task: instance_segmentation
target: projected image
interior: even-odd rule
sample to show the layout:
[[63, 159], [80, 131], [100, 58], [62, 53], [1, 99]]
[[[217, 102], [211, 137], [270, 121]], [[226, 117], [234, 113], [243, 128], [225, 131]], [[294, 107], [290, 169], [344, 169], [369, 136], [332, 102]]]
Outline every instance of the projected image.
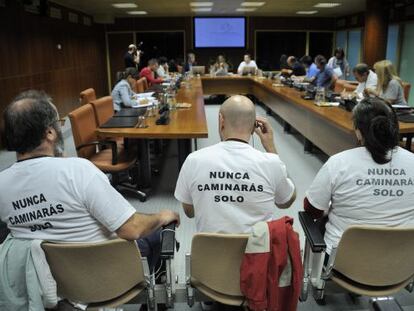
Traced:
[[205, 48], [232, 47], [245, 48], [245, 18], [195, 18], [194, 21], [195, 45], [196, 48]]

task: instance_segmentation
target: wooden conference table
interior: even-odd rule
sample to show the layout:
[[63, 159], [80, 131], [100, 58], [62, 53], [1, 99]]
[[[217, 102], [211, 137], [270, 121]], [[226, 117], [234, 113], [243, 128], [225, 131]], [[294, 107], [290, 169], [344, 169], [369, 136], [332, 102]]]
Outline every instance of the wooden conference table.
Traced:
[[[280, 116], [284, 121], [303, 135], [306, 139], [305, 150], [314, 145], [316, 146], [329, 156], [348, 149], [353, 148], [358, 144], [354, 133], [352, 118], [352, 113], [345, 110], [339, 107], [319, 107], [315, 105], [313, 101], [302, 99], [298, 90], [284, 86], [274, 86], [274, 81], [262, 78], [254, 77], [226, 76], [228, 77], [202, 77], [204, 94], [251, 94], [264, 103], [268, 110]], [[400, 122], [400, 133], [411, 137], [414, 133], [414, 123], [406, 123]]]
[[[208, 137], [207, 123], [205, 113], [203, 95], [216, 94], [252, 94], [265, 104], [268, 110], [280, 116], [284, 121], [303, 135], [306, 140], [305, 149], [309, 150], [313, 144], [327, 154], [331, 155], [355, 147], [357, 142], [354, 132], [351, 112], [338, 107], [317, 107], [313, 101], [301, 99], [299, 91], [283, 86], [273, 86], [274, 81], [256, 77], [243, 77], [237, 76], [215, 77], [204, 76], [200, 78], [195, 77], [190, 82], [190, 87], [181, 87], [177, 94], [177, 102], [184, 102], [191, 103], [192, 107], [188, 109], [179, 109], [171, 111], [169, 125], [155, 125], [156, 118], [150, 118], [147, 122], [149, 127], [144, 129], [134, 128], [122, 128], [98, 129], [97, 134], [101, 137], [123, 137], [140, 139], [140, 149], [141, 173], [145, 183], [150, 185], [151, 173], [149, 162], [149, 156], [148, 139], [177, 139], [179, 148], [179, 168], [191, 150], [191, 139]], [[411, 137], [414, 133], [414, 123], [400, 123], [400, 133], [405, 134]]]
[[189, 87], [182, 86], [177, 93], [176, 99], [178, 103], [188, 103], [192, 104], [191, 108], [170, 110], [170, 122], [166, 125], [157, 125], [155, 123], [159, 116], [147, 118], [147, 128], [101, 128], [97, 129], [97, 135], [102, 138], [119, 137], [134, 139], [138, 139], [139, 149], [139, 156], [141, 179], [141, 186], [145, 188], [151, 186], [151, 172], [149, 142], [150, 139], [177, 139], [178, 143], [178, 156], [179, 168], [183, 164], [184, 160], [191, 151], [191, 139], [198, 138], [208, 138], [208, 132], [204, 104], [201, 80], [195, 79], [189, 82]]

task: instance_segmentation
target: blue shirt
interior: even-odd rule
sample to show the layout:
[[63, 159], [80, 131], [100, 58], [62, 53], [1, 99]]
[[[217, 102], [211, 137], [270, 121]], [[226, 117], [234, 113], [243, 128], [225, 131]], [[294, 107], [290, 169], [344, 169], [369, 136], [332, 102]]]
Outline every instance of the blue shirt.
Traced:
[[315, 63], [312, 63], [308, 70], [306, 77], [309, 78], [311, 78], [316, 77], [319, 72], [319, 70], [316, 65]]
[[333, 69], [327, 66], [325, 66], [325, 68], [316, 75], [316, 86], [319, 87], [329, 88], [331, 86], [332, 82], [332, 77], [334, 76], [334, 72]]
[[117, 83], [113, 89], [111, 94], [113, 101], [113, 106], [115, 111], [119, 111], [120, 110], [122, 106], [128, 107], [132, 107], [135, 103], [136, 104], [132, 97], [135, 93], [132, 90], [127, 80], [123, 79]]

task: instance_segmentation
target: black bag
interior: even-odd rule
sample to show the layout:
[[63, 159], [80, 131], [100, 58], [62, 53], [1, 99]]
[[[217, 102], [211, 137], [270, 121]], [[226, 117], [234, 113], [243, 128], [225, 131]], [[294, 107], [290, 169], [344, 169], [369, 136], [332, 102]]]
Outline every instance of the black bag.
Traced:
[[402, 111], [397, 111], [396, 113], [397, 117], [400, 122], [409, 123], [414, 123], [414, 114], [412, 110], [404, 110]]

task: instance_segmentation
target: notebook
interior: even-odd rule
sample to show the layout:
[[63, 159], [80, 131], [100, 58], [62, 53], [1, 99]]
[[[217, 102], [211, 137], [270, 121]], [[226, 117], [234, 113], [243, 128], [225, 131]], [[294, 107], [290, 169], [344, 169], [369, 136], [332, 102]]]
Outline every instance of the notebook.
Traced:
[[114, 116], [105, 123], [100, 126], [100, 128], [131, 128], [135, 127], [138, 122], [138, 118], [136, 117], [118, 117]]
[[142, 115], [145, 114], [146, 110], [146, 108], [123, 108], [114, 115], [114, 117], [137, 117]]

